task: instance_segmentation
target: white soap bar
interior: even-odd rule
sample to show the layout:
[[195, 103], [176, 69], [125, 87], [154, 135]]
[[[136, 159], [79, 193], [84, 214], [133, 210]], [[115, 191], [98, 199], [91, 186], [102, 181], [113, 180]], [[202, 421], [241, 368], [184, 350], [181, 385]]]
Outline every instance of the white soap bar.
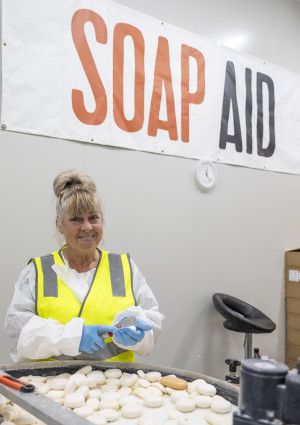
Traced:
[[0, 396], [0, 409], [2, 409], [8, 402], [9, 404], [9, 400], [5, 397], [1, 395]]
[[155, 387], [158, 388], [163, 394], [165, 391], [166, 386], [165, 388], [165, 386], [158, 382], [154, 382], [150, 384], [151, 387]]
[[111, 386], [119, 388], [121, 385], [121, 379], [115, 378], [109, 378], [106, 380], [106, 384], [108, 385], [112, 385]]
[[70, 373], [63, 373], [58, 375], [57, 374], [56, 378], [62, 378], [69, 379], [71, 375]]
[[91, 409], [94, 411], [100, 410], [99, 409], [99, 399], [95, 398], [90, 398], [86, 400], [86, 405]]
[[140, 404], [136, 404], [130, 403], [125, 405], [124, 405], [121, 410], [121, 413], [124, 417], [129, 418], [136, 418], [142, 415], [142, 407]]
[[216, 389], [213, 385], [205, 383], [199, 383], [197, 388], [199, 393], [203, 395], [209, 396], [213, 396], [216, 395]]
[[35, 382], [46, 382], [47, 378], [48, 377], [43, 376], [39, 376], [29, 375], [28, 378], [30, 381], [34, 383]]
[[120, 378], [120, 382], [121, 386], [130, 387], [131, 387], [135, 384], [136, 384], [139, 378], [138, 377], [136, 374], [132, 374], [128, 376], [123, 376]]
[[25, 410], [16, 404], [12, 404], [12, 407], [14, 411], [16, 414], [17, 415], [27, 413], [26, 410]]
[[146, 388], [150, 386], [151, 384], [148, 380], [140, 378], [139, 378], [137, 382], [138, 385], [139, 383], [139, 386]]
[[122, 406], [122, 407], [128, 404], [143, 404], [142, 400], [136, 396], [134, 395], [128, 395], [130, 396], [125, 396], [120, 398], [119, 401], [120, 406]]
[[86, 417], [90, 416], [94, 413], [93, 409], [89, 408], [87, 405], [83, 405], [85, 406], [78, 407], [73, 410], [74, 412], [75, 413], [82, 417]]
[[39, 393], [44, 394], [48, 393], [50, 390], [50, 385], [47, 383], [43, 383], [40, 385], [38, 385], [37, 390]]
[[89, 375], [87, 375], [87, 386], [91, 389], [96, 388], [98, 384], [98, 381], [97, 376]]
[[118, 391], [118, 386], [109, 384], [105, 384], [101, 386], [101, 391], [103, 392], [107, 392]]
[[75, 392], [76, 393], [82, 394], [86, 399], [88, 395], [90, 390], [89, 391], [89, 387], [86, 385], [82, 385], [82, 386], [78, 388]]
[[34, 424], [36, 420], [35, 419], [32, 415], [26, 413], [17, 417], [14, 421], [17, 425], [32, 425]]
[[97, 384], [100, 385], [104, 384], [106, 382], [106, 378], [103, 372], [98, 370], [94, 370], [92, 371], [86, 375], [88, 380], [90, 377], [95, 378], [93, 379], [97, 380]]
[[183, 390], [174, 390], [171, 395], [171, 401], [175, 402], [181, 398], [187, 398], [189, 397], [189, 393], [188, 395], [187, 391]]
[[109, 399], [110, 400], [118, 401], [120, 397], [119, 392], [113, 391], [107, 391], [109, 392], [105, 392], [101, 394], [101, 400]]
[[196, 405], [195, 401], [189, 398], [180, 398], [180, 399], [176, 401], [175, 405], [176, 409], [182, 412], [189, 412], [193, 411], [196, 407]]
[[82, 386], [87, 384], [87, 379], [86, 375], [85, 375], [81, 373], [76, 373], [70, 377], [68, 382], [71, 383], [76, 384], [74, 385], [78, 388]]
[[152, 371], [145, 374], [145, 379], [146, 379], [150, 382], [157, 382], [159, 381], [161, 377], [161, 373], [159, 372]]
[[46, 395], [48, 398], [56, 400], [57, 399], [59, 399], [64, 398], [65, 394], [63, 390], [50, 390]]
[[163, 394], [163, 392], [159, 389], [151, 384], [147, 389], [148, 392], [156, 395], [162, 396]]
[[100, 411], [101, 415], [103, 415], [108, 422], [116, 421], [120, 417], [120, 413], [118, 411], [111, 409], [104, 409]]
[[168, 411], [168, 415], [169, 419], [176, 419], [174, 420], [183, 419], [185, 417], [184, 414], [175, 409], [172, 409]]
[[138, 369], [137, 374], [141, 379], [144, 379], [145, 377], [145, 372], [143, 370], [139, 370]]
[[145, 397], [148, 393], [148, 392], [145, 388], [141, 387], [134, 389], [132, 393], [132, 394], [137, 396], [138, 397], [142, 399], [146, 398]]
[[159, 395], [153, 394], [149, 394], [145, 396], [144, 401], [145, 406], [153, 408], [161, 407], [163, 405], [164, 401], [163, 397]]
[[69, 380], [66, 384], [66, 385], [64, 389], [65, 396], [67, 394], [74, 393], [76, 390], [77, 389], [77, 385], [73, 382]]
[[122, 371], [119, 369], [109, 369], [105, 371], [104, 374], [107, 379], [115, 378], [116, 379], [120, 378], [122, 375]]
[[65, 406], [67, 407], [74, 408], [83, 406], [85, 402], [85, 399], [83, 395], [79, 393], [70, 393], [72, 394], [67, 394], [65, 397]]
[[107, 423], [107, 421], [105, 417], [99, 414], [94, 414], [92, 415], [87, 417], [86, 419], [90, 421], [92, 423], [96, 425], [106, 425]]
[[16, 416], [18, 413], [14, 411], [13, 407], [12, 406], [8, 404], [2, 409], [1, 414], [5, 420], [14, 420]]
[[108, 398], [100, 400], [99, 404], [99, 408], [102, 409], [109, 409], [118, 410], [120, 406], [119, 402], [116, 400], [112, 398]]
[[213, 398], [209, 396], [198, 395], [198, 396], [192, 398], [195, 400], [196, 404], [197, 407], [202, 408], [209, 408], [211, 406]]
[[205, 420], [211, 425], [225, 425], [226, 423], [226, 422], [223, 418], [223, 417], [218, 415], [214, 413], [210, 413], [205, 416]]
[[99, 399], [101, 397], [102, 393], [102, 391], [98, 388], [94, 389], [89, 390], [88, 398], [97, 398]]
[[118, 391], [119, 398], [120, 397], [127, 396], [131, 394], [132, 392], [132, 388], [128, 387], [121, 387]]
[[206, 382], [202, 379], [197, 379], [193, 381], [188, 383], [188, 386], [187, 391], [190, 393], [194, 393], [192, 392], [198, 391], [198, 384], [206, 384]]
[[230, 412], [231, 410], [231, 403], [222, 397], [218, 396], [215, 396], [213, 399], [210, 407], [212, 411], [216, 413], [220, 413], [224, 414]]
[[76, 373], [80, 373], [86, 375], [92, 371], [92, 366], [90, 365], [86, 365], [88, 366], [85, 366], [78, 370]]

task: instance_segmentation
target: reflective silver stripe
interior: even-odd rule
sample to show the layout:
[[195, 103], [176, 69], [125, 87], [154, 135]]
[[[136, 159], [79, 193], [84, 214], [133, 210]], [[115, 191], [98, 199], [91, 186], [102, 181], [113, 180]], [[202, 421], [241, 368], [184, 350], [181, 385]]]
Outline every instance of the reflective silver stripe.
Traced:
[[52, 254], [51, 254], [41, 257], [41, 264], [43, 272], [44, 278], [44, 297], [58, 297], [58, 289], [57, 276], [54, 271], [51, 267], [54, 263], [54, 258]]
[[123, 268], [121, 258], [121, 256], [117, 254], [113, 254], [109, 253], [108, 256], [109, 264], [112, 289], [113, 296], [125, 296], [125, 282]]
[[127, 257], [130, 269], [130, 279], [131, 289], [134, 300], [135, 305], [136, 307], [137, 303], [134, 291], [133, 290], [133, 279], [132, 266], [130, 258], [130, 256], [131, 255], [127, 254]]
[[34, 265], [35, 269], [35, 312], [38, 316], [38, 273], [37, 268], [36, 261], [34, 258], [32, 261]]
[[127, 351], [129, 351], [116, 346], [113, 342], [109, 342], [111, 343], [106, 344], [105, 348], [101, 348], [97, 351], [93, 353], [89, 354], [90, 353], [82, 353], [78, 356], [74, 357], [63, 355], [55, 357], [56, 359], [61, 360], [68, 360], [72, 359], [81, 360], [105, 360], [123, 353]]

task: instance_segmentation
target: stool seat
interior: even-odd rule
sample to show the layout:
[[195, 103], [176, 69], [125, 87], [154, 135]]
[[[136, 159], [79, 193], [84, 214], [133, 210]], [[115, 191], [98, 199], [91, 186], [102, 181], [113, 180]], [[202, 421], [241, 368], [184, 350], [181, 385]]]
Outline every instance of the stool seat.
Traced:
[[277, 325], [272, 320], [259, 310], [251, 305], [239, 299], [229, 295], [221, 293], [215, 293], [213, 296], [213, 300], [215, 307], [220, 314], [226, 319], [223, 323], [225, 328], [233, 331], [247, 333], [269, 333], [273, 332]]

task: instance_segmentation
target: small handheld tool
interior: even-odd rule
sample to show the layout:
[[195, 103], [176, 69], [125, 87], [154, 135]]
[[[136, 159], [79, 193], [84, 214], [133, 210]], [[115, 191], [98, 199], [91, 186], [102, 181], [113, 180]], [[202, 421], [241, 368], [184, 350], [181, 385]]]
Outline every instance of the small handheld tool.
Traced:
[[[136, 318], [133, 316], [128, 316], [130, 317], [126, 317], [119, 322], [115, 325], [113, 325], [117, 328], [122, 328], [126, 327], [135, 326], [136, 324]], [[111, 332], [107, 333], [102, 333], [100, 336], [104, 339], [108, 338], [113, 336], [113, 333]]]
[[29, 393], [27, 392], [32, 392], [35, 390], [35, 386], [31, 384], [26, 383], [13, 377], [9, 375], [0, 375], [0, 383], [10, 387], [14, 389], [19, 391]]

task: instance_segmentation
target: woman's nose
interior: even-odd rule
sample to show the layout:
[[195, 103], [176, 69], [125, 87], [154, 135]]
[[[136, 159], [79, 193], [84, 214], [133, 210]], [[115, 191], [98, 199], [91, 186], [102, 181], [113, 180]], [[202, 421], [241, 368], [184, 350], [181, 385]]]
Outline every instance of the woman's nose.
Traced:
[[92, 229], [92, 226], [90, 222], [88, 221], [90, 220], [84, 220], [82, 224], [81, 228], [85, 230], [89, 230]]

